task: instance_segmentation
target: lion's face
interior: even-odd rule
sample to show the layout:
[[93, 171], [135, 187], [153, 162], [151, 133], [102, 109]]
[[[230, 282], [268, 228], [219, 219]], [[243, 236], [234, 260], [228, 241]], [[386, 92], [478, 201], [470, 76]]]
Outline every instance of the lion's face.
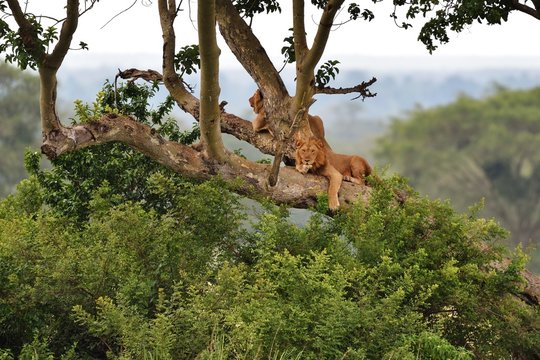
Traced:
[[263, 99], [261, 91], [258, 88], [253, 95], [249, 98], [249, 103], [250, 105], [253, 109], [255, 113], [259, 113], [262, 107], [262, 99]]
[[296, 153], [296, 165], [298, 169], [303, 168], [304, 172], [306, 172], [311, 169], [315, 170], [320, 167], [324, 165], [326, 161], [326, 155], [323, 142], [321, 140], [314, 137], [310, 137], [307, 141], [301, 140], [297, 140], [296, 145], [297, 146]]

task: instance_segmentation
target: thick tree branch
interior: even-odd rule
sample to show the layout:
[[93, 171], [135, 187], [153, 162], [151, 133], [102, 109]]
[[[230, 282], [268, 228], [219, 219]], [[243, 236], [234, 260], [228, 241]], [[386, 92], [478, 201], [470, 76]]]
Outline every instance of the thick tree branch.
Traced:
[[281, 78], [268, 57], [264, 49], [249, 27], [241, 17], [230, 0], [216, 0], [218, 7], [217, 18], [221, 33], [230, 48], [240, 62], [255, 81], [262, 92], [267, 121], [274, 135], [276, 144], [276, 155], [274, 161], [274, 170], [269, 178], [269, 183], [272, 187], [277, 180], [277, 174], [284, 149], [283, 127], [286, 132], [290, 121], [288, 108], [290, 98]]
[[198, 0], [198, 28], [201, 69], [200, 113], [200, 121], [201, 139], [206, 149], [207, 155], [216, 160], [221, 162], [225, 161], [226, 157], [221, 135], [219, 99], [220, 92], [219, 81], [219, 60], [220, 50], [217, 44], [215, 24], [216, 12], [215, 0]]
[[[320, 20], [316, 35], [311, 49], [303, 54], [296, 54], [297, 69], [296, 74], [296, 90], [291, 109], [290, 118], [294, 117], [302, 108], [308, 109], [313, 95], [314, 79], [314, 73], [315, 67], [320, 60], [325, 49], [335, 15], [345, 0], [329, 0], [326, 5]], [[296, 0], [297, 7], [295, 15], [295, 30], [297, 26], [299, 30], [304, 27], [299, 25], [300, 21], [303, 25], [305, 19], [299, 17], [303, 14], [303, 9], [299, 9], [301, 4], [303, 8], [303, 0]], [[307, 128], [307, 118], [303, 118], [302, 128]]]
[[326, 47], [330, 32], [332, 28], [336, 14], [343, 4], [344, 0], [329, 0], [322, 14], [312, 46], [305, 60], [304, 65], [307, 69], [314, 69], [318, 62], [319, 62]]
[[534, 8], [531, 7], [519, 2], [519, 0], [513, 0], [512, 3], [513, 8], [519, 11], [529, 15], [535, 18], [540, 20], [540, 0], [533, 0]]
[[[274, 200], [278, 203], [303, 208], [315, 205], [318, 194], [326, 193], [327, 180], [320, 176], [301, 174], [292, 167], [287, 167], [283, 169], [282, 177], [276, 186], [271, 188], [267, 186], [267, 179], [269, 171], [269, 165], [259, 164], [231, 155], [232, 160], [224, 163], [217, 163], [207, 158], [200, 152], [191, 147], [164, 139], [152, 128], [129, 117], [110, 114], [103, 117], [98, 121], [53, 130], [48, 136], [42, 147], [42, 151], [50, 158], [54, 158], [63, 154], [90, 146], [116, 141], [121, 142], [137, 150], [165, 166], [189, 178], [199, 181], [207, 180], [214, 176], [218, 175], [227, 180], [244, 180], [245, 185], [237, 189], [238, 193], [257, 198], [261, 196]], [[344, 184], [340, 193], [342, 202], [346, 204], [356, 200], [359, 195], [366, 196], [367, 187], [351, 184]]]
[[361, 98], [364, 99], [369, 97], [373, 97], [377, 95], [377, 93], [372, 93], [369, 88], [372, 85], [378, 80], [374, 77], [368, 81], [364, 81], [360, 84], [353, 87], [346, 88], [318, 87], [315, 88], [315, 93], [324, 94], [341, 94], [358, 93], [359, 95], [353, 99]]
[[150, 82], [163, 82], [163, 75], [156, 71], [151, 69], [145, 70], [141, 70], [134, 68], [124, 70], [120, 70], [116, 76], [126, 80], [131, 79], [135, 80], [140, 79]]
[[44, 140], [46, 140], [47, 134], [50, 134], [53, 129], [59, 129], [61, 124], [56, 112], [57, 81], [56, 74], [62, 63], [69, 49], [74, 34], [78, 25], [79, 11], [78, 13], [79, 4], [79, 0], [67, 0], [66, 7], [66, 19], [63, 24], [60, 33], [59, 40], [51, 54], [46, 54], [43, 61], [38, 63], [41, 83], [40, 100], [40, 107], [42, 127]]
[[220, 32], [228, 46], [241, 64], [252, 78], [263, 93], [265, 99], [274, 99], [277, 103], [288, 97], [288, 92], [280, 76], [257, 37], [253, 33], [251, 29], [241, 17], [236, 9], [230, 0], [216, 0], [217, 12], [216, 14]]

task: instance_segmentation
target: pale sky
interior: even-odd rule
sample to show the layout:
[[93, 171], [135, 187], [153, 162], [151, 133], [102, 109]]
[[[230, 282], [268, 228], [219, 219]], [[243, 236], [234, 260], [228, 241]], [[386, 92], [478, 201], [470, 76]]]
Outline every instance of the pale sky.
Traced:
[[[475, 24], [460, 34], [452, 34], [450, 44], [442, 45], [431, 57], [422, 44], [416, 40], [420, 27], [416, 26], [408, 30], [398, 29], [389, 15], [391, 11], [391, 2], [376, 4], [365, 0], [369, 8], [375, 12], [376, 18], [371, 22], [359, 21], [349, 22], [333, 31], [322, 61], [342, 58], [342, 67], [351, 67], [363, 58], [387, 56], [396, 58], [403, 58], [405, 63], [409, 57], [428, 63], [436, 63], [439, 59], [458, 56], [482, 57], [483, 61], [503, 58], [510, 63], [514, 57], [540, 58], [540, 46], [531, 34], [540, 34], [540, 22], [527, 15], [515, 12], [510, 17], [510, 21], [500, 26], [491, 26]], [[156, 0], [138, 0], [134, 6], [101, 29], [112, 17], [133, 4], [134, 0], [101, 0], [93, 9], [82, 17], [73, 44], [77, 45], [80, 40], [89, 44], [91, 54], [103, 59], [103, 55], [116, 53], [115, 59], [122, 58], [123, 66], [128, 66], [133, 57], [128, 56], [124, 59], [119, 54], [147, 54], [149, 58], [155, 55], [157, 64], [161, 61], [162, 39], [158, 17]], [[283, 12], [280, 14], [260, 15], [254, 19], [253, 29], [277, 67], [283, 62], [280, 50], [283, 45], [283, 38], [289, 36], [290, 20], [291, 19], [289, 1], [282, 0]], [[191, 0], [192, 7], [190, 12], [188, 6], [188, 0], [184, 0], [184, 9], [176, 23], [177, 48], [197, 42], [195, 1]], [[52, 0], [44, 1], [32, 0], [28, 6], [31, 11], [46, 13], [56, 10], [62, 12], [63, 0]], [[66, 66], [75, 66], [82, 62], [97, 61], [85, 51], [73, 52], [66, 60]], [[225, 67], [238, 65], [224, 43], [220, 41], [222, 51], [221, 64]], [[307, 16], [307, 26], [308, 38], [314, 35], [316, 23], [319, 15]], [[347, 16], [345, 10], [338, 19], [346, 20]]]

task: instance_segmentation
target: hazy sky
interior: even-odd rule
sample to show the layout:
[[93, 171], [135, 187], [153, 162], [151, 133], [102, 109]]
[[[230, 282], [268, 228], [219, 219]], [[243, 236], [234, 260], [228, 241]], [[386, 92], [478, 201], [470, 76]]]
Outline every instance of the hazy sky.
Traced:
[[[323, 60], [332, 59], [344, 59], [341, 66], [353, 66], [346, 61], [355, 61], [360, 57], [386, 56], [395, 57], [419, 57], [424, 61], [430, 63], [451, 56], [475, 56], [500, 59], [502, 56], [508, 63], [514, 57], [540, 57], [540, 46], [530, 34], [540, 34], [540, 22], [529, 16], [516, 12], [510, 16], [510, 21], [500, 26], [490, 26], [475, 24], [460, 34], [453, 34], [450, 43], [442, 46], [430, 57], [424, 46], [416, 40], [420, 26], [407, 30], [397, 28], [389, 16], [391, 9], [391, 2], [377, 4], [364, 0], [368, 7], [375, 12], [376, 18], [371, 22], [360, 21], [350, 22], [335, 29], [332, 33]], [[156, 0], [140, 0], [128, 11], [120, 15], [103, 27], [112, 17], [133, 4], [134, 0], [101, 0], [93, 9], [82, 17], [73, 44], [83, 41], [89, 44], [91, 54], [97, 55], [116, 54], [113, 58], [118, 59], [120, 54], [142, 54], [155, 55], [157, 64], [161, 59], [162, 40], [158, 17]], [[282, 61], [280, 50], [283, 45], [283, 38], [289, 36], [290, 20], [291, 19], [289, 1], [282, 2], [283, 14], [260, 15], [254, 19], [253, 28], [273, 60], [278, 66]], [[195, 0], [191, 1], [191, 12], [188, 6], [188, 0], [184, 0], [184, 10], [177, 21], [176, 33], [178, 43], [177, 47], [197, 42]], [[38, 12], [62, 11], [64, 0], [34, 0], [29, 2], [29, 9]], [[236, 63], [225, 44], [221, 42], [222, 55], [221, 60], [222, 66], [229, 66]], [[67, 60], [72, 67], [83, 61], [97, 61], [84, 56], [83, 52], [75, 52]], [[315, 13], [307, 17], [308, 37], [313, 36], [319, 14]], [[347, 16], [345, 11], [338, 19], [346, 20]], [[134, 58], [127, 56], [125, 60], [127, 65]]]

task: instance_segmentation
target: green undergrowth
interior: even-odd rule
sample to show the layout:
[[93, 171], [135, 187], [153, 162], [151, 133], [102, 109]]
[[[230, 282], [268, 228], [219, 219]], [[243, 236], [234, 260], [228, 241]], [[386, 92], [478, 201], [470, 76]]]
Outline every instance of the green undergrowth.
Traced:
[[[458, 214], [446, 203], [422, 198], [413, 192], [403, 204], [395, 202], [392, 188], [404, 186], [401, 179], [384, 180], [373, 189], [370, 202], [357, 204], [330, 220], [316, 213], [302, 228], [289, 222], [286, 208], [269, 205], [245, 229], [246, 211], [239, 203], [240, 197], [224, 189], [218, 181], [177, 187], [172, 178], [162, 175], [148, 178], [149, 188], [166, 206], [149, 207], [145, 201], [128, 201], [111, 194], [111, 187], [105, 184], [93, 191], [85, 220], [74, 220], [45, 201], [44, 190], [35, 176], [21, 183], [16, 194], [0, 202], [0, 358], [125, 359], [412, 359], [533, 358], [540, 354], [539, 309], [523, 304], [514, 296], [523, 285], [520, 273], [526, 259], [522, 252], [508, 253], [498, 243], [507, 234], [495, 221], [476, 218], [475, 213]], [[511, 262], [506, 270], [498, 270], [490, 264], [510, 256]]]

